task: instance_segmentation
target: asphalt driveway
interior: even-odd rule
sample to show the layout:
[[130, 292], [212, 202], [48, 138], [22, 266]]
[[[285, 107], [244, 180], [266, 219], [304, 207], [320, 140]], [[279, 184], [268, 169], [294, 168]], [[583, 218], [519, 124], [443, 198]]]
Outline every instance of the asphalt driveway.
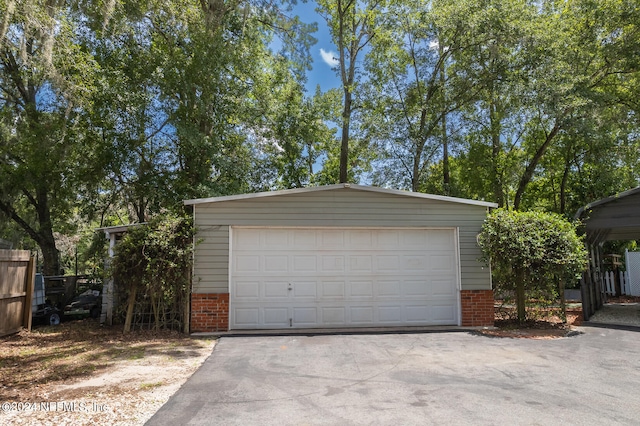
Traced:
[[149, 420], [148, 425], [210, 425], [215, 424], [270, 425], [328, 425], [491, 424], [553, 425], [636, 424], [640, 423], [640, 332], [585, 327], [583, 335], [553, 340], [538, 340], [491, 338], [463, 332], [422, 334], [225, 337], [218, 342], [211, 356], [177, 393]]

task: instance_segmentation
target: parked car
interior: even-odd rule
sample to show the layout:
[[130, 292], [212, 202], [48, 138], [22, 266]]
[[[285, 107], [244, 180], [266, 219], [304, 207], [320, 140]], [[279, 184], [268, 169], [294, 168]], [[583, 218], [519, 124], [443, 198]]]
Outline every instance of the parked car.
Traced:
[[57, 307], [51, 306], [48, 302], [43, 304], [38, 304], [33, 311], [32, 313], [33, 323], [52, 325], [59, 325], [61, 321], [62, 313]]
[[79, 317], [89, 316], [92, 318], [97, 318], [100, 316], [102, 299], [99, 291], [92, 290], [88, 290], [73, 299], [72, 298], [71, 302], [64, 307], [64, 316]]

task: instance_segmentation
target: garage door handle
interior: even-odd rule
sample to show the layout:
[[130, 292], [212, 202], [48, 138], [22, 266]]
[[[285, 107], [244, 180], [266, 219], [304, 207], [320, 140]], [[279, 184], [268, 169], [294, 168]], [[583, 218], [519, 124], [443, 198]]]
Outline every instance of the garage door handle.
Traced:
[[292, 289], [292, 285], [293, 284], [289, 283], [288, 290], [291, 291]]

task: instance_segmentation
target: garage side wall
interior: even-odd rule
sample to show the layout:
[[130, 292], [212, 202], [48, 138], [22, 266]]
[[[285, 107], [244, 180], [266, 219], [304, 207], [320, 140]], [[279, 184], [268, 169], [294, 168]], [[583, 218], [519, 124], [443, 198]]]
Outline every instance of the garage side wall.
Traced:
[[[194, 205], [198, 244], [195, 249], [194, 262], [193, 298], [202, 299], [196, 295], [229, 294], [229, 226], [329, 227], [375, 227], [458, 228], [461, 272], [463, 325], [486, 325], [487, 314], [482, 319], [477, 315], [465, 321], [464, 312], [469, 312], [465, 300], [472, 300], [476, 304], [478, 296], [484, 299], [492, 298], [490, 269], [477, 260], [482, 256], [475, 239], [487, 214], [487, 207], [443, 201], [424, 199], [397, 195], [347, 189], [331, 190], [200, 204]], [[224, 330], [224, 323], [218, 327]], [[470, 299], [464, 295], [474, 295]]]

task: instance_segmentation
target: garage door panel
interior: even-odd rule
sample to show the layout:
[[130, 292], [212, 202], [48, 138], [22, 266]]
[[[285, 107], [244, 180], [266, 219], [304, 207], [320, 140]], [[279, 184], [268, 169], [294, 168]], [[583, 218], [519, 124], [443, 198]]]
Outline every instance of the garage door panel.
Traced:
[[404, 229], [360, 229], [232, 228], [231, 279], [230, 310], [231, 328], [273, 328], [453, 324], [458, 324], [459, 303], [457, 299], [457, 254], [454, 230]]
[[291, 272], [317, 272], [317, 256], [313, 255], [292, 255], [292, 260], [293, 258]]
[[393, 305], [389, 306], [378, 306], [378, 318], [381, 323], [388, 324], [392, 324], [397, 323], [399, 324], [403, 322], [403, 310], [401, 305]]
[[[264, 317], [264, 324], [269, 327], [278, 328], [289, 327], [290, 323], [289, 318], [290, 318], [289, 311], [289, 307], [263, 307]], [[258, 324], [253, 327], [257, 327], [260, 325]]]
[[236, 273], [253, 272], [259, 272], [260, 268], [261, 258], [257, 255], [248, 255], [238, 254], [235, 258], [234, 266], [234, 270]]
[[233, 314], [233, 319], [236, 325], [241, 328], [252, 328], [260, 323], [260, 309], [257, 307], [253, 308], [238, 308], [234, 309]]
[[353, 230], [348, 232], [347, 231], [348, 239], [346, 249], [350, 250], [369, 249], [373, 246], [373, 232], [370, 230]]
[[374, 293], [373, 289], [374, 287], [372, 281], [351, 281], [349, 287], [349, 295], [352, 298], [365, 298], [369, 300], [373, 297]]
[[373, 256], [369, 255], [350, 255], [349, 258], [349, 271], [358, 273], [365, 272], [372, 272], [373, 268]]
[[387, 250], [395, 250], [400, 248], [401, 244], [401, 233], [396, 230], [379, 230], [377, 233], [377, 241], [376, 248], [383, 248]]
[[411, 305], [405, 305], [404, 310], [406, 322], [411, 323], [425, 323], [429, 322], [429, 306], [425, 304], [413, 304]]
[[288, 273], [289, 269], [289, 257], [285, 255], [264, 255], [264, 271], [268, 273], [271, 272], [275, 272]]
[[452, 303], [447, 305], [435, 305], [430, 308], [432, 315], [432, 319], [434, 322], [441, 323], [449, 324], [453, 321], [455, 321], [456, 311], [455, 307]]
[[455, 285], [451, 279], [432, 279], [429, 287], [431, 290], [431, 295], [435, 297], [445, 297], [449, 298], [455, 295]]
[[402, 257], [402, 269], [405, 271], [410, 271], [417, 272], [426, 273], [427, 270], [428, 260], [426, 255], [406, 255]]
[[320, 233], [320, 237], [321, 243], [319, 249], [344, 249], [344, 232], [340, 230], [328, 230], [325, 232]]
[[292, 230], [293, 240], [294, 246], [303, 249], [315, 249], [317, 244], [317, 232], [314, 230]]
[[430, 289], [428, 285], [423, 281], [406, 281], [402, 283], [402, 293], [404, 296], [419, 297], [426, 297], [430, 295]]
[[346, 308], [341, 306], [332, 306], [330, 307], [321, 307], [322, 316], [321, 323], [327, 325], [342, 325], [346, 324]]
[[293, 322], [300, 326], [315, 326], [319, 324], [318, 317], [318, 308], [314, 307], [305, 307], [303, 308], [293, 308]]
[[427, 235], [423, 232], [413, 232], [405, 230], [401, 232], [401, 247], [405, 249], [411, 249], [424, 250], [429, 247], [428, 244], [428, 239]]
[[395, 272], [399, 270], [400, 264], [400, 257], [397, 255], [380, 255], [376, 256], [375, 267], [377, 272]]
[[239, 250], [255, 248], [260, 247], [261, 233], [257, 232], [244, 232], [236, 235], [234, 242], [235, 243], [234, 250]]
[[313, 298], [315, 300], [317, 296], [317, 281], [297, 281], [292, 284], [293, 297], [301, 299]]
[[284, 233], [277, 229], [267, 229], [262, 231], [263, 233], [263, 237], [261, 241], [263, 247], [269, 248], [269, 250], [274, 250], [281, 249], [286, 250], [290, 247], [289, 238], [289, 233]]
[[289, 297], [288, 282], [284, 281], [268, 281], [263, 283], [264, 295], [265, 299], [286, 299]]
[[383, 297], [402, 297], [402, 283], [399, 281], [378, 281], [378, 290], [377, 295]]
[[429, 256], [429, 260], [430, 270], [434, 272], [444, 272], [450, 274], [455, 271], [455, 260], [453, 254], [448, 255], [446, 254], [433, 254]]
[[320, 293], [323, 298], [330, 298], [344, 300], [345, 292], [345, 281], [321, 281], [320, 289], [321, 293]]
[[350, 308], [350, 323], [355, 325], [360, 324], [370, 324], [374, 323], [374, 308], [370, 306], [356, 306]]
[[344, 255], [321, 255], [321, 263], [322, 267], [321, 271], [325, 273], [340, 272], [344, 271], [345, 267], [345, 259]]
[[241, 299], [249, 299], [258, 300], [260, 296], [260, 281], [237, 281], [236, 284], [236, 298]]
[[427, 250], [437, 250], [443, 247], [454, 247], [454, 234], [449, 230], [430, 230], [428, 235], [428, 239]]

